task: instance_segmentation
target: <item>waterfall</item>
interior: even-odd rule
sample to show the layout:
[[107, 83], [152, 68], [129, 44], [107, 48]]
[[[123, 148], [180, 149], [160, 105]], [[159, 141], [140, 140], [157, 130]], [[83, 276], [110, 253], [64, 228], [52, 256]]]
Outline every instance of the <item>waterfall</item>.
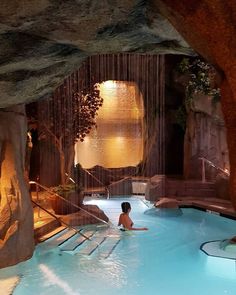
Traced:
[[[165, 59], [164, 55], [139, 54], [120, 53], [118, 54], [107, 54], [91, 56], [86, 59], [78, 70], [74, 72], [68, 77], [64, 81], [55, 91], [50, 99], [39, 102], [39, 121], [50, 122], [52, 116], [54, 116], [52, 121], [54, 126], [51, 130], [57, 135], [57, 141], [51, 134], [51, 140], [55, 142], [55, 147], [51, 147], [51, 153], [55, 152], [54, 158], [50, 161], [48, 158], [47, 161], [52, 165], [52, 161], [57, 162], [60, 157], [60, 152], [55, 150], [61, 144], [62, 149], [66, 150], [74, 140], [75, 130], [79, 128], [82, 121], [74, 118], [73, 111], [76, 101], [73, 96], [75, 92], [87, 91], [92, 88], [95, 84], [109, 80], [131, 82], [136, 84], [143, 98], [144, 114], [142, 125], [143, 141], [143, 154], [141, 163], [132, 171], [137, 172], [139, 169], [139, 175], [148, 176], [150, 177], [156, 174], [165, 174], [165, 74]], [[65, 162], [66, 166], [70, 160], [67, 152]], [[56, 164], [54, 169], [58, 169], [58, 164]], [[41, 157], [47, 157], [44, 153]], [[119, 178], [114, 176], [113, 179]], [[59, 174], [56, 171], [55, 175]]]

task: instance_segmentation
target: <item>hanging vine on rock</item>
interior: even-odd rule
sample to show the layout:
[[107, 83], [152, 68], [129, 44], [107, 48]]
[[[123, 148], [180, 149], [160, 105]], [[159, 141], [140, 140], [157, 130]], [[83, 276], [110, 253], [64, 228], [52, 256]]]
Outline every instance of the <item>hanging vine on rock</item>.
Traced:
[[186, 108], [190, 108], [194, 100], [194, 97], [198, 94], [202, 94], [211, 97], [213, 104], [216, 104], [220, 99], [221, 94], [220, 93], [220, 89], [217, 87], [215, 87], [215, 81], [216, 71], [213, 66], [198, 58], [191, 61], [189, 58], [183, 58], [181, 62], [178, 64], [177, 69], [179, 73], [183, 75], [187, 75], [188, 79], [185, 90], [185, 99], [184, 104], [180, 106], [176, 113], [176, 120], [179, 125], [185, 130], [186, 126], [186, 121], [187, 113]]
[[178, 69], [181, 74], [189, 74], [189, 80], [186, 87], [186, 103], [189, 104], [193, 99], [195, 94], [202, 94], [210, 96], [214, 102], [219, 101], [220, 97], [220, 88], [214, 88], [214, 82], [215, 70], [213, 66], [203, 61], [198, 58], [191, 62], [189, 58], [184, 58], [178, 66]]

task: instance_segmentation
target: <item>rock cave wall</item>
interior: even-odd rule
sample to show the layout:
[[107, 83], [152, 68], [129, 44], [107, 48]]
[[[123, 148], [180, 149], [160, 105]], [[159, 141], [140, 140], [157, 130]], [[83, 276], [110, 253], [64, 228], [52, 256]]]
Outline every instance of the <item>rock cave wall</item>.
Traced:
[[33, 253], [34, 247], [33, 220], [33, 211], [28, 186], [26, 185], [24, 172], [26, 143], [27, 123], [23, 105], [0, 110], [0, 130], [1, 174], [0, 180], [1, 186], [0, 217], [0, 268], [15, 264], [31, 257]]
[[[195, 98], [191, 108], [188, 112], [186, 127], [184, 151], [185, 156], [184, 161], [184, 174], [186, 178], [195, 179], [193, 178], [202, 179], [202, 167], [200, 157], [204, 157], [220, 168], [229, 170], [229, 166], [228, 149], [226, 137], [226, 130], [220, 102], [216, 104], [212, 103], [211, 97], [200, 95]], [[210, 181], [215, 180], [216, 176], [221, 173], [219, 171], [206, 164], [205, 166], [206, 170], [206, 179]]]
[[236, 39], [232, 37], [236, 35], [236, 2], [232, 0], [227, 1], [227, 4], [219, 0], [206, 0], [202, 1], [186, 0], [179, 1], [165, 0], [156, 0], [152, 2], [157, 12], [161, 12], [173, 25], [193, 48], [210, 62], [216, 66], [221, 74], [221, 80], [222, 109], [224, 116], [227, 132], [227, 140], [229, 152], [230, 172], [230, 196], [235, 209], [236, 207], [236, 118], [236, 43]]

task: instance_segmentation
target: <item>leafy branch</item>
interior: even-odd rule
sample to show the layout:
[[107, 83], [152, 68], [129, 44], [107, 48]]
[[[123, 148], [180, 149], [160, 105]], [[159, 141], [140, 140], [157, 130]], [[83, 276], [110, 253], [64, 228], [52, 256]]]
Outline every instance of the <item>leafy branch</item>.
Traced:
[[186, 107], [190, 107], [190, 106], [193, 101], [196, 94], [203, 94], [211, 97], [213, 104], [217, 103], [220, 99], [221, 94], [219, 88], [214, 88], [212, 85], [214, 81], [215, 71], [213, 66], [203, 61], [198, 58], [191, 62], [189, 58], [183, 58], [181, 62], [178, 65], [177, 69], [179, 73], [188, 75], [189, 79], [186, 86], [185, 93], [185, 100], [184, 104], [179, 107], [176, 113], [176, 119], [177, 123], [181, 126], [184, 131], [186, 127], [186, 118], [187, 116]]
[[186, 87], [186, 100], [187, 106], [191, 102], [196, 94], [203, 94], [212, 97], [212, 101], [215, 102], [219, 101], [220, 97], [220, 89], [212, 87], [212, 82], [215, 70], [214, 70], [213, 66], [199, 59], [196, 59], [192, 62], [190, 62], [189, 58], [185, 58], [179, 63], [178, 68], [179, 72], [183, 74], [188, 74], [190, 78]]

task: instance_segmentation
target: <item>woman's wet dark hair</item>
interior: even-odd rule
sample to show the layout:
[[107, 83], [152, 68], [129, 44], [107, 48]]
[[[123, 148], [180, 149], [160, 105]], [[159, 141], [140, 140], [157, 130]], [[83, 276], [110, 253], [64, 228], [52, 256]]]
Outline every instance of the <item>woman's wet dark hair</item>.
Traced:
[[129, 202], [124, 202], [121, 204], [122, 212], [124, 213], [128, 213], [128, 210], [131, 209], [131, 206]]

